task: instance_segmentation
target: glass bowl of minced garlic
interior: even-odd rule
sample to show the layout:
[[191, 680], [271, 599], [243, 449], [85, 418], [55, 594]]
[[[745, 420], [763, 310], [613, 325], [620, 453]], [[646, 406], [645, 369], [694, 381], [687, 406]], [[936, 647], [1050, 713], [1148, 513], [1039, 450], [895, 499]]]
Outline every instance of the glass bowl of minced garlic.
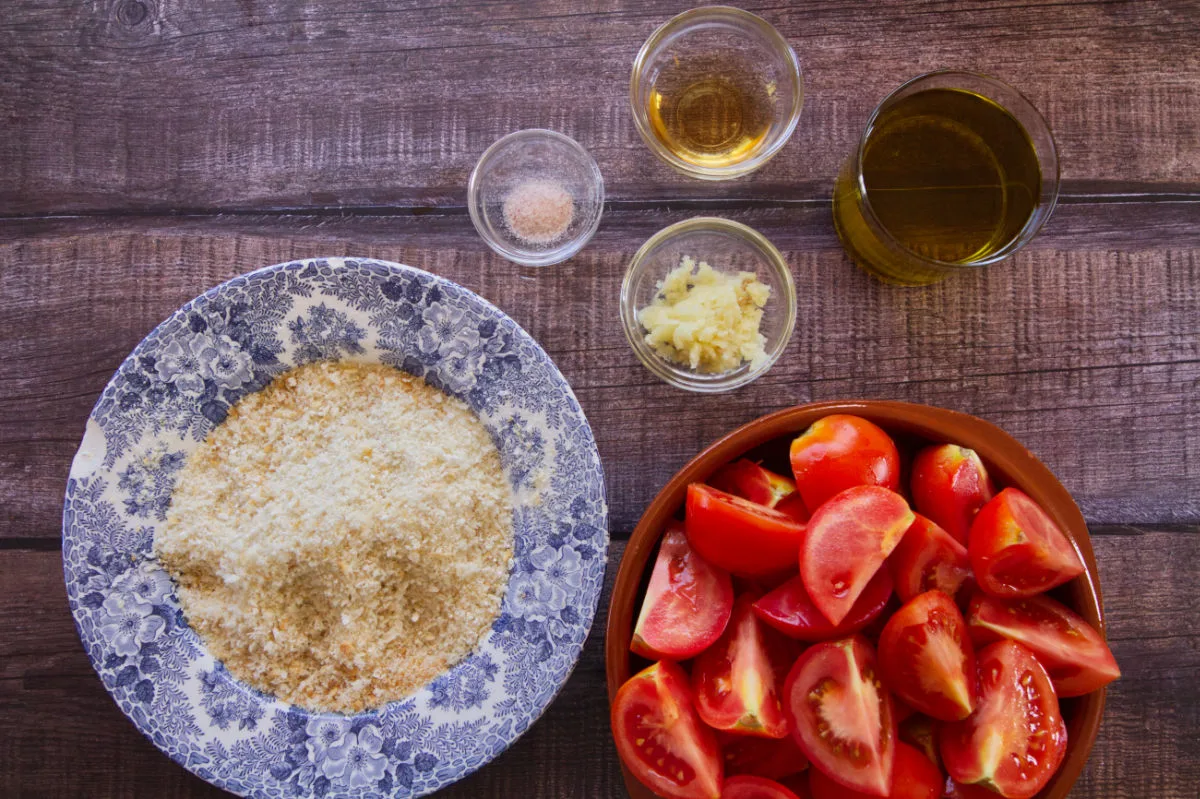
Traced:
[[768, 371], [785, 349], [795, 327], [796, 299], [793, 277], [781, 254], [766, 238], [748, 226], [726, 219], [702, 216], [672, 225], [655, 234], [638, 250], [627, 269], [621, 289], [620, 308], [623, 328], [634, 353], [651, 372], [672, 386], [703, 393], [724, 392], [747, 384]]

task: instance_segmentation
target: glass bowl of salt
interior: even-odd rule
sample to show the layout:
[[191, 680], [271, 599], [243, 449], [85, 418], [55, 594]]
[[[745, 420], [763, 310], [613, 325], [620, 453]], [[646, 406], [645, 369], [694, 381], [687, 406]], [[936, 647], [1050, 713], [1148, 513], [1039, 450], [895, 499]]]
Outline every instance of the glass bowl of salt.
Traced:
[[604, 201], [603, 179], [595, 161], [582, 146], [568, 136], [546, 129], [527, 129], [510, 134], [497, 141], [483, 153], [471, 174], [468, 185], [468, 209], [474, 226], [491, 249], [511, 261], [528, 266], [547, 266], [565, 261], [581, 250], [598, 228]]

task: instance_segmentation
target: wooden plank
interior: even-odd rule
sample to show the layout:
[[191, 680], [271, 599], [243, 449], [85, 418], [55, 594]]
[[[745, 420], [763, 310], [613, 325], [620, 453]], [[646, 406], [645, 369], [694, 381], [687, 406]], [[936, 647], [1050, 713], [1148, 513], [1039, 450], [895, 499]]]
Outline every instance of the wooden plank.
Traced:
[[[1200, 297], [1200, 203], [1065, 205], [1039, 240], [1013, 263], [916, 291], [873, 283], [844, 259], [823, 206], [725, 212], [760, 229], [784, 251], [797, 279], [800, 323], [782, 361], [756, 384], [730, 394], [702, 398], [661, 384], [636, 362], [617, 323], [617, 297], [624, 266], [635, 248], [656, 229], [684, 214], [624, 210], [609, 214], [595, 242], [570, 263], [542, 271], [520, 268], [487, 252], [464, 215], [262, 218], [209, 219], [79, 220], [0, 225], [0, 410], [0, 538], [57, 537], [65, 476], [89, 410], [118, 363], [151, 328], [182, 303], [223, 279], [265, 264], [325, 254], [371, 256], [406, 262], [455, 279], [501, 306], [543, 344], [572, 383], [596, 433], [607, 472], [614, 534], [627, 535], [653, 494], [688, 458], [731, 429], [769, 411], [812, 400], [852, 397], [892, 398], [952, 407], [986, 417], [1012, 432], [1059, 474], [1093, 523], [1161, 523], [1190, 521], [1200, 516], [1200, 498], [1178, 488], [1200, 480], [1200, 348], [1196, 310]], [[683, 421], [664, 435], [661, 420]]]
[[[58, 552], [0, 552], [0, 666], [0, 796], [63, 796], [204, 797], [226, 795], [193, 777], [161, 755], [124, 719], [91, 670], [67, 614]], [[1078, 799], [1193, 799], [1200, 777], [1200, 766], [1192, 747], [1200, 731], [1200, 619], [1188, 600], [1200, 578], [1200, 528], [1095, 528], [1093, 538], [1106, 598], [1110, 639], [1125, 676], [1110, 690], [1105, 721], [1088, 767], [1072, 795]], [[607, 589], [591, 638], [566, 689], [540, 722], [498, 761], [444, 793], [447, 797], [510, 796], [547, 797], [617, 797], [625, 795], [608, 731], [602, 641]], [[624, 545], [616, 541], [610, 557], [609, 589]]]
[[[205, 3], [52, 0], [7, 8], [0, 32], [0, 115], [6, 126], [0, 145], [0, 214], [55, 213], [104, 209], [217, 209], [316, 206], [463, 206], [467, 174], [481, 151], [502, 134], [529, 126], [553, 127], [576, 137], [596, 155], [613, 198], [711, 196], [713, 188], [681, 177], [655, 160], [634, 131], [626, 97], [634, 53], [656, 26], [687, 6], [674, 2], [524, 2], [411, 4], [216, 0]], [[764, 2], [744, 4], [777, 25], [798, 52], [807, 76], [807, 100], [800, 129], [775, 162], [757, 175], [720, 187], [724, 196], [746, 198], [824, 197], [874, 105], [904, 80], [931, 69], [950, 67], [984, 70], [1020, 87], [1044, 111], [1056, 134], [1068, 193], [1195, 191], [1200, 169], [1200, 53], [1194, 45], [1200, 9], [1190, 0], [1123, 2], [888, 2], [869, 5], [822, 0], [793, 7]]]

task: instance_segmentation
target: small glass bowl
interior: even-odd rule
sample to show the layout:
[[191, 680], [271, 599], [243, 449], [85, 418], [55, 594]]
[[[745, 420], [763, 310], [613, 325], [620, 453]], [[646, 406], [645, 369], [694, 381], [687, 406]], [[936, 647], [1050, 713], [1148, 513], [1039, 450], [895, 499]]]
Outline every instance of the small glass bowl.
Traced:
[[[620, 315], [626, 337], [635, 354], [645, 367], [665, 382], [682, 389], [703, 393], [724, 392], [748, 384], [769, 370], [786, 348], [795, 327], [797, 306], [795, 288], [791, 272], [779, 251], [762, 235], [746, 225], [722, 218], [698, 217], [668, 226], [647, 240], [634, 256], [625, 274], [620, 293]], [[771, 289], [770, 298], [764, 307], [760, 331], [765, 337], [766, 360], [753, 370], [747, 362], [727, 372], [707, 374], [667, 360], [644, 341], [646, 332], [637, 318], [638, 311], [652, 303], [658, 291], [658, 285], [670, 271], [678, 267], [685, 256], [706, 262], [716, 270], [726, 272], [752, 272]]]
[[[725, 6], [710, 6], [689, 10], [671, 19], [657, 29], [643, 44], [633, 63], [630, 91], [632, 115], [638, 131], [653, 153], [680, 172], [699, 179], [721, 180], [739, 177], [755, 171], [777, 154], [797, 127], [803, 103], [803, 78], [798, 58], [781, 34], [765, 20], [741, 9]], [[707, 165], [684, 158], [671, 150], [655, 131], [648, 110], [653, 101], [656, 83], [664, 74], [702, 58], [710, 62], [724, 57], [737, 60], [752, 72], [752, 79], [772, 88], [768, 129], [763, 140], [743, 159], [723, 165]], [[696, 74], [702, 79], [711, 70], [706, 67]]]
[[[483, 154], [470, 175], [468, 186], [468, 210], [474, 226], [490, 248], [507, 259], [525, 266], [546, 266], [562, 262], [579, 252], [592, 237], [598, 228], [604, 204], [603, 178], [595, 161], [584, 148], [571, 138], [555, 131], [542, 129], [527, 129], [510, 134], [493, 143]], [[546, 180], [559, 183], [572, 197], [575, 206], [572, 220], [563, 234], [548, 243], [535, 243], [518, 237], [504, 220], [503, 204], [509, 193], [527, 180]]]

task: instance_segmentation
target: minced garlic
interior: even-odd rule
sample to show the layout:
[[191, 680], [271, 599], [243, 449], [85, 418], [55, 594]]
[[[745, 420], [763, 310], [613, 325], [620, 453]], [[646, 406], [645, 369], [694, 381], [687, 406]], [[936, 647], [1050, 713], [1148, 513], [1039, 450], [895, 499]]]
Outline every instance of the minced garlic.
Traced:
[[708, 263], [686, 256], [659, 284], [653, 303], [637, 312], [639, 321], [646, 331], [645, 341], [661, 356], [675, 363], [686, 365], [699, 372], [711, 374], [732, 370], [747, 362], [755, 369], [766, 359], [765, 336], [759, 332], [764, 307], [770, 297], [770, 287], [760, 282], [752, 272], [726, 273], [712, 268]]

